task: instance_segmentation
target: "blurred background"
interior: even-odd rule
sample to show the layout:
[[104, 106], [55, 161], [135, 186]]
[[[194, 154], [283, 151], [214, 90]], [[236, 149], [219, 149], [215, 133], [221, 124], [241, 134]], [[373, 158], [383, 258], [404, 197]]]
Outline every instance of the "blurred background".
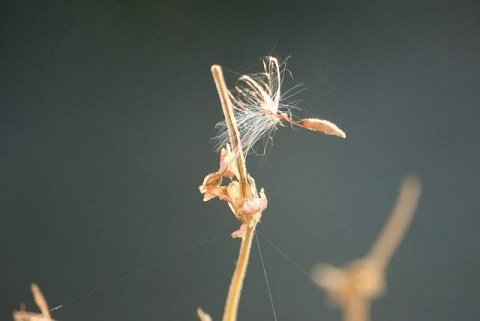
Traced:
[[[0, 263], [0, 320], [11, 320], [11, 313], [24, 300], [31, 311], [36, 309], [28, 286], [37, 281], [51, 306], [68, 303], [52, 316], [61, 321], [100, 320], [197, 320], [195, 310], [200, 305], [216, 320], [220, 320], [240, 241], [227, 238], [197, 248], [100, 291], [69, 303], [90, 291], [205, 240], [227, 235], [240, 227], [226, 204], [217, 200], [205, 203], [197, 189], [205, 175], [218, 169], [218, 155], [209, 139], [216, 135], [215, 125], [223, 116], [209, 68], [214, 62], [223, 65], [230, 86], [241, 73], [260, 72], [260, 57], [271, 54], [287, 61], [296, 83], [304, 82], [306, 90], [298, 94], [304, 114], [331, 120], [347, 132], [347, 140], [289, 127], [278, 129], [271, 152], [265, 157], [248, 156], [248, 166], [258, 185], [265, 188], [270, 203], [258, 230], [305, 270], [322, 261], [339, 267], [367, 253], [389, 215], [403, 175], [415, 171], [423, 180], [424, 190], [414, 222], [387, 270], [388, 295], [372, 304], [372, 320], [477, 320], [480, 312], [478, 217], [480, 205], [478, 125], [480, 114], [480, 5], [475, 1], [346, 1], [287, 2], [101, 1], [8, 1], [1, 3], [0, 98]], [[341, 320], [340, 310], [330, 306], [324, 292], [260, 238], [278, 320]], [[239, 320], [274, 320], [258, 252], [254, 247], [240, 307]]]

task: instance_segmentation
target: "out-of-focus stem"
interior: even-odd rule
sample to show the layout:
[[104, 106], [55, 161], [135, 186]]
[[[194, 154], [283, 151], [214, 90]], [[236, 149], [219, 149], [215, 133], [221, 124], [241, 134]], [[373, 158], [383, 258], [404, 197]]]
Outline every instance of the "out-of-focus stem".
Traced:
[[382, 269], [386, 267], [393, 254], [399, 245], [405, 234], [409, 226], [415, 212], [421, 192], [421, 184], [420, 179], [416, 176], [411, 174], [405, 177], [402, 183], [399, 196], [389, 219], [381, 233], [372, 247], [368, 257], [377, 261], [380, 265]]
[[237, 125], [235, 120], [232, 102], [229, 97], [229, 92], [224, 79], [222, 68], [218, 65], [212, 65], [211, 70], [221, 102], [223, 112], [228, 129], [233, 151], [236, 156], [236, 162], [240, 177], [238, 178], [241, 186], [241, 196], [246, 198], [247, 184], [247, 175], [245, 161], [241, 144], [241, 141]]
[[250, 254], [251, 247], [255, 229], [255, 226], [251, 227], [247, 227], [245, 235], [242, 242], [235, 270], [232, 278], [226, 303], [224, 312], [223, 321], [235, 321], [237, 318], [237, 314], [240, 297], [244, 279], [245, 277]]
[[31, 290], [34, 297], [34, 299], [41, 312], [43, 317], [47, 320], [51, 320], [50, 312], [49, 311], [47, 302], [43, 294], [37, 284], [33, 283], [31, 285]]
[[370, 314], [369, 307], [369, 301], [357, 295], [353, 295], [355, 296], [350, 297], [343, 310], [344, 312], [344, 321], [369, 321], [370, 319], [369, 312]]

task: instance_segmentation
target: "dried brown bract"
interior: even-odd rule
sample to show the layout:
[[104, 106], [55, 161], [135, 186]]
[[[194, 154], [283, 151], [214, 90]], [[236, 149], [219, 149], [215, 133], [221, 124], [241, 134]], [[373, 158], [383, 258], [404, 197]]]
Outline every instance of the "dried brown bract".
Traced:
[[[207, 175], [199, 189], [204, 196], [204, 202], [217, 197], [222, 200], [226, 201], [235, 216], [242, 224], [239, 230], [232, 233], [232, 237], [239, 237], [243, 238], [245, 234], [245, 227], [252, 227], [259, 222], [262, 213], [266, 208], [268, 202], [263, 189], [258, 192], [253, 178], [247, 174], [247, 186], [245, 194], [241, 193], [241, 187], [238, 178], [239, 174], [234, 162], [235, 156], [231, 150], [229, 144], [221, 150], [220, 169], [216, 172]], [[227, 178], [230, 182], [226, 185], [222, 185], [224, 178]]]

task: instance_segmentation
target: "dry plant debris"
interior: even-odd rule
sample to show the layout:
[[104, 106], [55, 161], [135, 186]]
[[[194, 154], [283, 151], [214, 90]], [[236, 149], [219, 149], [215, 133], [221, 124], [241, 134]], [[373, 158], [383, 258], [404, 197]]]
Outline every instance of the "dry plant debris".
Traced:
[[31, 286], [31, 290], [35, 301], [37, 305], [41, 312], [41, 314], [31, 312], [27, 312], [23, 303], [21, 306], [20, 311], [14, 311], [13, 314], [14, 321], [55, 321], [51, 318], [47, 302], [40, 289], [34, 282]]
[[364, 257], [354, 261], [341, 270], [330, 265], [322, 264], [315, 266], [312, 271], [312, 278], [320, 287], [324, 288], [332, 299], [342, 307], [345, 321], [368, 321], [370, 317], [369, 306], [371, 300], [377, 298], [383, 294], [386, 288], [385, 271], [390, 259], [403, 238], [414, 215], [421, 192], [420, 180], [415, 175], [409, 175], [403, 181], [399, 197], [388, 222], [369, 253]]
[[[297, 105], [300, 101], [291, 99], [301, 90], [298, 85], [283, 92], [281, 88], [285, 75], [290, 72], [286, 67], [286, 60], [281, 63], [275, 57], [266, 57], [262, 59], [263, 72], [240, 76], [233, 91], [228, 91], [228, 97], [231, 103], [240, 138], [243, 153], [247, 155], [258, 140], [264, 137], [269, 137], [278, 127], [283, 125], [283, 121], [307, 129], [345, 138], [345, 132], [332, 122], [317, 118], [307, 118], [301, 119], [294, 116], [291, 110], [298, 109]], [[218, 123], [219, 132], [216, 138], [218, 151], [230, 142], [227, 120]]]
[[210, 315], [202, 310], [201, 308], [197, 308], [197, 316], [199, 317], [200, 321], [212, 321], [212, 319]]
[[[242, 222], [240, 229], [232, 233], [232, 237], [245, 237], [246, 227], [252, 227], [258, 223], [261, 217], [261, 213], [266, 209], [268, 201], [262, 188], [258, 194], [254, 179], [249, 175], [247, 175], [247, 186], [245, 189], [246, 193], [242, 195], [240, 182], [236, 179], [239, 177], [238, 170], [233, 161], [235, 157], [228, 144], [221, 151], [220, 168], [217, 172], [209, 174], [205, 177], [203, 184], [199, 188], [201, 193], [204, 194], [204, 202], [217, 197], [222, 200], [226, 201], [236, 218]], [[224, 177], [231, 179], [227, 186], [221, 186]]]
[[[255, 228], [268, 204], [263, 188], [258, 193], [255, 181], [248, 173], [246, 167], [245, 157], [259, 139], [269, 135], [284, 121], [308, 129], [342, 137], [346, 137], [345, 133], [334, 124], [328, 121], [315, 118], [294, 119], [290, 111], [293, 106], [284, 102], [285, 95], [280, 91], [285, 71], [285, 63], [280, 64], [276, 58], [268, 57], [263, 60], [264, 72], [256, 74], [241, 76], [238, 81], [235, 95], [227, 88], [221, 66], [213, 65], [211, 69], [221, 103], [225, 120], [216, 125], [220, 128], [217, 138], [217, 146], [220, 151], [220, 167], [218, 171], [207, 175], [199, 188], [205, 202], [217, 197], [227, 202], [234, 215], [241, 223], [240, 229], [232, 233], [232, 237], [242, 239], [240, 250], [225, 306], [223, 321], [236, 321], [237, 313], [240, 296], [247, 267]], [[202, 320], [208, 320], [205, 313], [200, 309], [196, 312]], [[228, 184], [222, 185], [224, 179], [229, 179]]]

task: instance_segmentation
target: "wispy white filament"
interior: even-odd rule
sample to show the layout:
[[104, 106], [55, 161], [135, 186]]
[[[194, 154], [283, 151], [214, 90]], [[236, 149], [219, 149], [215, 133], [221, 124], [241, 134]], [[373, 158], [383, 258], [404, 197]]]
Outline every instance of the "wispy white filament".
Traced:
[[[281, 87], [286, 70], [286, 60], [280, 64], [276, 58], [272, 57], [267, 57], [262, 59], [264, 71], [260, 73], [244, 75], [239, 78], [235, 87], [235, 91], [230, 93], [230, 98], [234, 106], [234, 111], [235, 117], [239, 131], [242, 148], [245, 156], [251, 151], [256, 142], [265, 137], [270, 138], [278, 126], [282, 124], [282, 117], [279, 115], [291, 115], [290, 111], [299, 101], [290, 101], [290, 98], [299, 92], [299, 86], [293, 87], [284, 94], [281, 91]], [[225, 121], [221, 121], [215, 126], [220, 130], [214, 139], [218, 151], [229, 142], [229, 136], [227, 127]]]

